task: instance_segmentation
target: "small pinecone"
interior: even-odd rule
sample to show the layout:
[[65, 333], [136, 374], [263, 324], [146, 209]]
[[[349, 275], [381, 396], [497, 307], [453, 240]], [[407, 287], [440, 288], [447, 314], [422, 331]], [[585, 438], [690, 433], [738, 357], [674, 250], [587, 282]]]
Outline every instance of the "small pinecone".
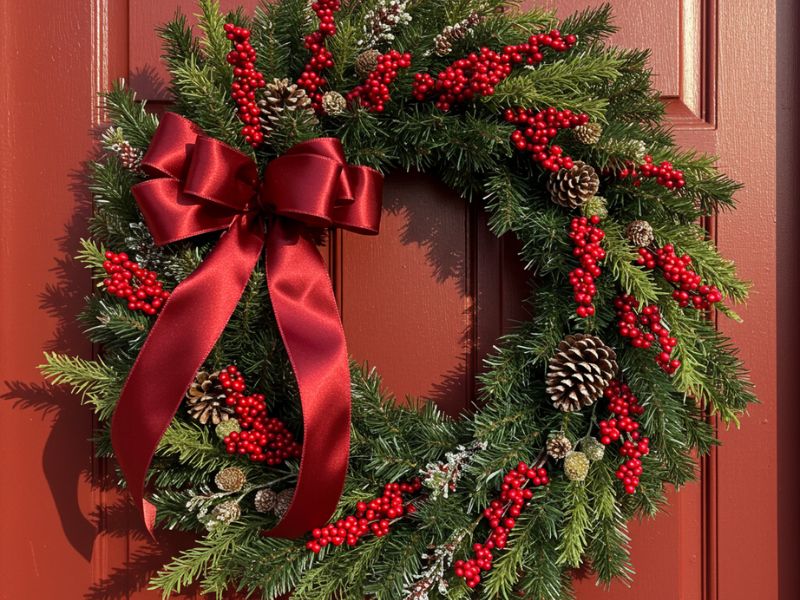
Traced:
[[591, 461], [598, 461], [603, 459], [605, 450], [605, 446], [600, 441], [593, 437], [586, 437], [581, 444], [581, 449]]
[[225, 420], [218, 424], [215, 428], [215, 432], [218, 438], [224, 439], [234, 432], [241, 432], [241, 427], [237, 419], [231, 418]]
[[602, 396], [603, 392], [617, 371], [616, 353], [595, 336], [583, 334], [568, 335], [560, 342], [556, 353], [549, 361], [546, 378], [546, 389], [555, 407], [565, 412], [574, 412], [591, 405]]
[[596, 194], [599, 188], [600, 180], [593, 167], [581, 161], [575, 161], [572, 169], [561, 169], [557, 172], [551, 174], [547, 187], [553, 201], [560, 206], [572, 209], [580, 207]]
[[594, 145], [600, 140], [603, 130], [602, 126], [597, 123], [586, 123], [586, 124], [578, 126], [573, 129], [573, 134], [578, 141], [586, 145]]
[[324, 92], [321, 103], [322, 108], [325, 113], [331, 116], [340, 115], [344, 113], [347, 107], [347, 101], [339, 92], [333, 91]]
[[290, 83], [289, 79], [275, 79], [264, 86], [263, 98], [257, 102], [261, 112], [260, 117], [261, 125], [267, 133], [273, 131], [279, 122], [282, 111], [306, 111], [312, 116], [311, 100], [304, 89], [300, 88], [296, 83]]
[[654, 240], [654, 234], [652, 226], [647, 221], [641, 220], [634, 220], [626, 227], [626, 238], [636, 246], [641, 248], [649, 246]]
[[237, 492], [241, 490], [246, 482], [246, 474], [240, 467], [230, 466], [232, 467], [227, 467], [218, 472], [215, 477], [215, 483], [219, 489], [225, 492]]
[[241, 515], [241, 509], [237, 501], [233, 500], [228, 500], [217, 505], [212, 509], [211, 516], [217, 521], [223, 524], [229, 524], [239, 519]]
[[273, 511], [276, 507], [278, 494], [271, 489], [267, 488], [258, 491], [255, 496], [254, 500], [255, 508], [259, 513], [268, 513]]
[[434, 52], [439, 56], [445, 56], [452, 51], [452, 42], [463, 39], [475, 26], [483, 21], [484, 17], [476, 12], [472, 12], [469, 16], [456, 24], [445, 27], [441, 33], [437, 35], [433, 42], [434, 46]]
[[128, 141], [122, 141], [114, 146], [121, 163], [124, 168], [133, 171], [138, 171], [140, 168], [143, 155], [142, 151], [133, 147]]
[[548, 455], [557, 460], [565, 458], [569, 452], [573, 451], [573, 444], [563, 433], [559, 433], [550, 437], [547, 442], [546, 447]]
[[570, 452], [564, 460], [564, 471], [567, 478], [571, 481], [584, 481], [589, 471], [590, 462], [586, 455], [582, 452]]
[[601, 196], [594, 196], [581, 206], [582, 214], [588, 217], [596, 216], [602, 219], [608, 217], [607, 200]]
[[360, 77], [365, 78], [377, 68], [378, 58], [381, 53], [375, 49], [369, 49], [359, 54], [355, 61], [355, 68], [356, 72]]
[[282, 518], [287, 511], [292, 501], [294, 493], [294, 489], [287, 489], [278, 493], [276, 499], [274, 510], [274, 514], [280, 518]]
[[203, 371], [197, 373], [194, 381], [186, 394], [189, 415], [203, 425], [209, 422], [216, 425], [230, 418], [234, 411], [226, 403], [226, 394], [219, 382], [218, 372], [210, 374]]

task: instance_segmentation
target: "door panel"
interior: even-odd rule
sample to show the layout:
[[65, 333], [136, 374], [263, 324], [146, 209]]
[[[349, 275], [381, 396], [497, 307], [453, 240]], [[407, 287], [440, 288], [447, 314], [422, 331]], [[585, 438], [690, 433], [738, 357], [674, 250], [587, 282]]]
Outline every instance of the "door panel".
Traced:
[[[7, 116], [0, 148], [1, 221], [0, 228], [0, 350], [3, 492], [0, 496], [0, 599], [76, 598], [159, 598], [158, 593], [145, 591], [147, 576], [189, 538], [162, 536], [158, 546], [146, 542], [124, 497], [112, 490], [105, 462], [94, 460], [89, 441], [94, 425], [90, 412], [65, 393], [45, 387], [34, 368], [46, 348], [92, 355], [73, 318], [92, 286], [87, 275], [71, 261], [90, 210], [80, 173], [93, 152], [92, 135], [104, 121], [95, 95], [117, 77], [126, 77], [141, 96], [163, 108], [167, 101], [155, 27], [172, 16], [177, 5], [190, 15], [196, 11], [194, 0], [31, 0], [0, 3], [0, 100]], [[739, 196], [741, 210], [707, 224], [726, 255], [737, 260], [744, 276], [755, 282], [754, 302], [743, 310], [744, 326], [722, 325], [742, 348], [763, 400], [737, 433], [721, 432], [726, 447], [702, 463], [700, 481], [671, 496], [669, 510], [654, 522], [631, 524], [632, 550], [638, 577], [630, 589], [615, 585], [610, 595], [595, 588], [592, 577], [578, 574], [578, 600], [621, 598], [736, 600], [752, 597], [777, 598], [775, 345], [763, 343], [775, 330], [774, 141], [770, 135], [752, 135], [755, 92], [760, 122], [768, 124], [776, 109], [770, 91], [774, 83], [773, 2], [756, 3], [709, 0], [614, 0], [621, 46], [652, 47], [654, 75], [680, 143], [720, 155], [722, 166], [748, 186]], [[474, 396], [474, 376], [498, 336], [526, 314], [520, 299], [526, 295], [526, 274], [521, 271], [513, 239], [496, 240], [487, 230], [483, 213], [428, 176], [393, 174], [387, 180], [382, 233], [374, 238], [343, 233], [332, 236], [327, 255], [332, 270], [352, 355], [379, 368], [387, 389], [397, 395], [431, 396], [453, 415], [467, 408]], [[598, 0], [540, 0], [564, 14], [602, 2]], [[258, 0], [222, 0], [223, 8], [254, 8]], [[30, 24], [35, 23], [36, 52], [30, 51]]]

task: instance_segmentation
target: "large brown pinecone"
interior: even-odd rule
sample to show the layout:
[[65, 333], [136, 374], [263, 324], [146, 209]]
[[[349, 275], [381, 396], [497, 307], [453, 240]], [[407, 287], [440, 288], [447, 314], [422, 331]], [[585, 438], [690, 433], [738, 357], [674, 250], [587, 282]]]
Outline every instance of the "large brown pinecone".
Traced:
[[561, 169], [555, 173], [551, 174], [547, 187], [553, 201], [557, 204], [572, 209], [579, 208], [598, 192], [600, 182], [598, 176], [593, 167], [581, 161], [574, 161], [573, 167], [569, 169]]
[[262, 97], [258, 102], [261, 124], [265, 131], [270, 132], [277, 126], [284, 111], [303, 111], [307, 113], [310, 120], [316, 121], [311, 105], [311, 100], [304, 89], [300, 88], [296, 83], [292, 83], [289, 79], [276, 79], [264, 86]]
[[546, 390], [556, 408], [566, 412], [574, 412], [591, 405], [600, 398], [612, 378], [616, 375], [618, 367], [614, 350], [604, 344], [598, 337], [584, 334], [572, 334], [560, 342], [556, 353], [549, 361], [546, 377]]
[[232, 407], [227, 406], [225, 390], [219, 383], [218, 372], [210, 374], [204, 371], [199, 371], [186, 394], [186, 399], [190, 416], [204, 425], [210, 422], [215, 425], [230, 418], [234, 411]]

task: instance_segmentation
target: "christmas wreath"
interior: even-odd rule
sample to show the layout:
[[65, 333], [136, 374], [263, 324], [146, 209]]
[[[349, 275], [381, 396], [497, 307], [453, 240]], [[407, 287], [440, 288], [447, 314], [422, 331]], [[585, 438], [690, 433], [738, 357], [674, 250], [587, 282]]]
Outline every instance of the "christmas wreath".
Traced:
[[[42, 371], [56, 383], [69, 384], [99, 415], [98, 453], [119, 460], [120, 476], [141, 508], [146, 525], [198, 532], [197, 544], [176, 557], [152, 581], [167, 596], [199, 580], [204, 591], [220, 596], [232, 587], [248, 597], [351, 598], [571, 597], [569, 569], [586, 564], [602, 583], [631, 577], [626, 523], [635, 516], [653, 516], [664, 501], [664, 485], [681, 486], [695, 475], [695, 459], [716, 444], [714, 422], [733, 423], [755, 398], [735, 348], [713, 325], [714, 311], [737, 318], [726, 303], [744, 301], [748, 290], [697, 223], [732, 204], [737, 184], [717, 172], [712, 158], [677, 149], [663, 122], [663, 107], [651, 86], [646, 51], [616, 49], [604, 41], [614, 30], [607, 5], [558, 22], [549, 10], [509, 11], [502, 0], [288, 0], [265, 4], [253, 14], [221, 14], [214, 0], [200, 1], [198, 39], [181, 15], [161, 28], [175, 111], [156, 117], [121, 84], [104, 96], [111, 125], [103, 137], [104, 156], [92, 166], [93, 217], [79, 256], [99, 282], [82, 315], [88, 336], [103, 349], [96, 361], [49, 353]], [[530, 273], [532, 318], [500, 340], [486, 363], [474, 411], [455, 421], [428, 402], [399, 407], [383, 389], [377, 372], [349, 363], [327, 272], [316, 249], [330, 226], [377, 234], [382, 172], [413, 169], [434, 174], [469, 201], [483, 204], [495, 235], [513, 234], [521, 241], [520, 259]]]

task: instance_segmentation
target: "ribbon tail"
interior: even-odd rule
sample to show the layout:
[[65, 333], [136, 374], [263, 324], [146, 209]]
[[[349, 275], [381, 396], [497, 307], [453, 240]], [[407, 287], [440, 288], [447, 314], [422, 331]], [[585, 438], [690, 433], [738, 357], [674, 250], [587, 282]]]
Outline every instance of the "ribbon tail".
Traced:
[[141, 513], [148, 531], [152, 537], [155, 520], [155, 507], [144, 499], [146, 474], [162, 436], [169, 426], [196, 374], [224, 329], [240, 298], [260, 255], [264, 240], [259, 221], [238, 215], [200, 266], [171, 293], [138, 356], [124, 386], [112, 419], [111, 436], [114, 450], [132, 496]]
[[304, 433], [300, 468], [297, 484], [291, 504], [280, 522], [264, 535], [274, 537], [296, 538], [326, 523], [334, 512], [343, 488], [349, 459], [351, 395], [349, 366], [344, 333], [327, 268], [314, 243], [302, 233], [304, 226], [277, 218], [269, 228], [266, 244], [266, 260], [267, 282], [276, 320], [298, 383], [302, 408]]

